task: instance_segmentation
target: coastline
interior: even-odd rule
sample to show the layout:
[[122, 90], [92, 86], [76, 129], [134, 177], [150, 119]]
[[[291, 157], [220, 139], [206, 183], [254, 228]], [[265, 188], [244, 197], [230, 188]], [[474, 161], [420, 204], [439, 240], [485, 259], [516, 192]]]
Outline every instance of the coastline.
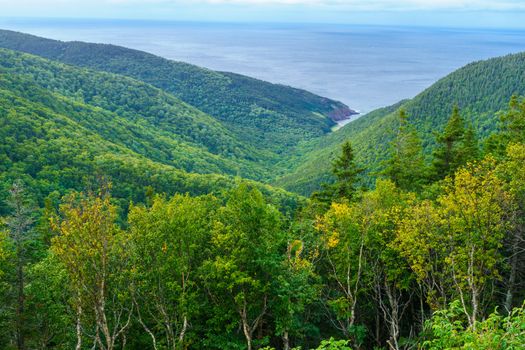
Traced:
[[332, 132], [336, 132], [337, 131], [346, 125], [360, 118], [363, 114], [357, 111], [356, 110], [356, 114], [353, 114], [349, 116], [345, 119], [334, 121], [338, 124], [332, 128]]

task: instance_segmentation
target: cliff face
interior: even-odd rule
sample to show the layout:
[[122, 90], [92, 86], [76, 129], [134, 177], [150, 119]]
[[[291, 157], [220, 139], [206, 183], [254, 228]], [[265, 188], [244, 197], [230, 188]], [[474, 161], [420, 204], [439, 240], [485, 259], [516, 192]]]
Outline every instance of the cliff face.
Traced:
[[343, 106], [345, 107], [339, 107], [335, 109], [331, 112], [328, 115], [331, 120], [335, 122], [344, 120], [349, 119], [352, 115], [356, 115], [359, 114], [359, 113], [351, 109], [347, 106]]

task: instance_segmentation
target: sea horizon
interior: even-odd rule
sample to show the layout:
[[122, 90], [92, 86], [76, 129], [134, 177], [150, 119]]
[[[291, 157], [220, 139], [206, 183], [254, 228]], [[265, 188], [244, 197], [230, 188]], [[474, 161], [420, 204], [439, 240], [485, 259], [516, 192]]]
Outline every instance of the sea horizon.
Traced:
[[415, 96], [444, 76], [471, 62], [523, 51], [525, 46], [521, 39], [525, 30], [515, 29], [472, 28], [383, 25], [300, 23], [259, 23], [191, 21], [142, 20], [128, 19], [0, 18], [0, 28], [19, 31], [58, 40], [94, 42], [119, 45], [148, 52], [170, 59], [189, 63], [215, 70], [233, 72], [275, 83], [296, 87], [330, 98], [341, 101], [362, 114]]

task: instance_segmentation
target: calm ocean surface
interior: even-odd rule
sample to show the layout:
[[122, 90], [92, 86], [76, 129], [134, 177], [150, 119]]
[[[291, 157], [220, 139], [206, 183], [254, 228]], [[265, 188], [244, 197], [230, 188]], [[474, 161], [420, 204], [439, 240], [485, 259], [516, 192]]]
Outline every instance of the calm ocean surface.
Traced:
[[110, 43], [143, 50], [171, 59], [183, 61], [217, 70], [236, 72], [269, 81], [306, 89], [321, 95], [340, 100], [354, 109], [365, 112], [414, 96], [443, 76], [472, 61], [513, 53], [525, 50], [525, 31], [507, 30], [449, 29], [336, 25], [236, 24], [130, 21], [73, 20], [42, 20], [0, 19], [0, 28], [17, 30], [55, 39]]

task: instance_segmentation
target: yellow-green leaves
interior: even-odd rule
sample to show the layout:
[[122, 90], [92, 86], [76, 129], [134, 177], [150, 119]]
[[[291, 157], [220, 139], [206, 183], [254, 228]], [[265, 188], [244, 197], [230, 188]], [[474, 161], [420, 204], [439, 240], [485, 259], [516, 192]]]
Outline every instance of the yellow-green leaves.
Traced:
[[67, 268], [72, 279], [76, 282], [84, 283], [86, 278], [93, 278], [98, 271], [105, 273], [113, 256], [121, 251], [119, 245], [123, 243], [124, 235], [116, 224], [117, 215], [115, 206], [111, 204], [109, 198], [87, 198], [80, 195], [71, 195], [61, 207], [62, 217], [53, 224], [58, 234], [52, 241], [52, 249], [55, 254]]
[[442, 217], [449, 243], [454, 248], [449, 255], [448, 262], [456, 265], [457, 277], [461, 280], [472, 278], [471, 283], [478, 283], [482, 286], [488, 278], [498, 276], [497, 264], [500, 257], [499, 249], [502, 245], [505, 232], [504, 210], [509, 200], [509, 196], [504, 190], [503, 182], [496, 176], [495, 169], [496, 165], [494, 159], [488, 157], [483, 162], [458, 171], [453, 182], [447, 190], [446, 194], [438, 200], [442, 213]]
[[[66, 198], [65, 203], [61, 207], [61, 217], [56, 219], [53, 224], [58, 235], [52, 239], [51, 250], [67, 271], [67, 276], [72, 285], [73, 292], [72, 303], [76, 312], [78, 328], [86, 318], [97, 331], [98, 346], [103, 349], [110, 350], [114, 349], [117, 339], [129, 327], [133, 306], [130, 300], [129, 275], [130, 270], [129, 261], [129, 238], [126, 232], [120, 229], [116, 224], [117, 216], [116, 206], [112, 205], [109, 196], [85, 196], [81, 194], [73, 194]], [[82, 337], [82, 333], [77, 333], [80, 343]]]
[[420, 281], [426, 286], [429, 304], [435, 308], [452, 298], [460, 298], [465, 312], [473, 323], [478, 315], [487, 288], [488, 284], [499, 278], [501, 266], [501, 249], [506, 230], [505, 212], [511, 197], [504, 191], [504, 182], [496, 175], [496, 161], [489, 156], [483, 161], [458, 170], [454, 179], [449, 178], [444, 186], [443, 193], [435, 202], [424, 201], [412, 207], [398, 225], [396, 243], [401, 253], [407, 260]]
[[403, 257], [407, 259], [411, 267], [420, 281], [425, 280], [430, 274], [442, 268], [442, 254], [441, 250], [445, 244], [441, 241], [445, 238], [441, 231], [440, 220], [439, 214], [434, 204], [430, 201], [425, 201], [416, 204], [408, 210], [406, 216], [400, 220], [397, 232], [396, 246], [400, 251]]

